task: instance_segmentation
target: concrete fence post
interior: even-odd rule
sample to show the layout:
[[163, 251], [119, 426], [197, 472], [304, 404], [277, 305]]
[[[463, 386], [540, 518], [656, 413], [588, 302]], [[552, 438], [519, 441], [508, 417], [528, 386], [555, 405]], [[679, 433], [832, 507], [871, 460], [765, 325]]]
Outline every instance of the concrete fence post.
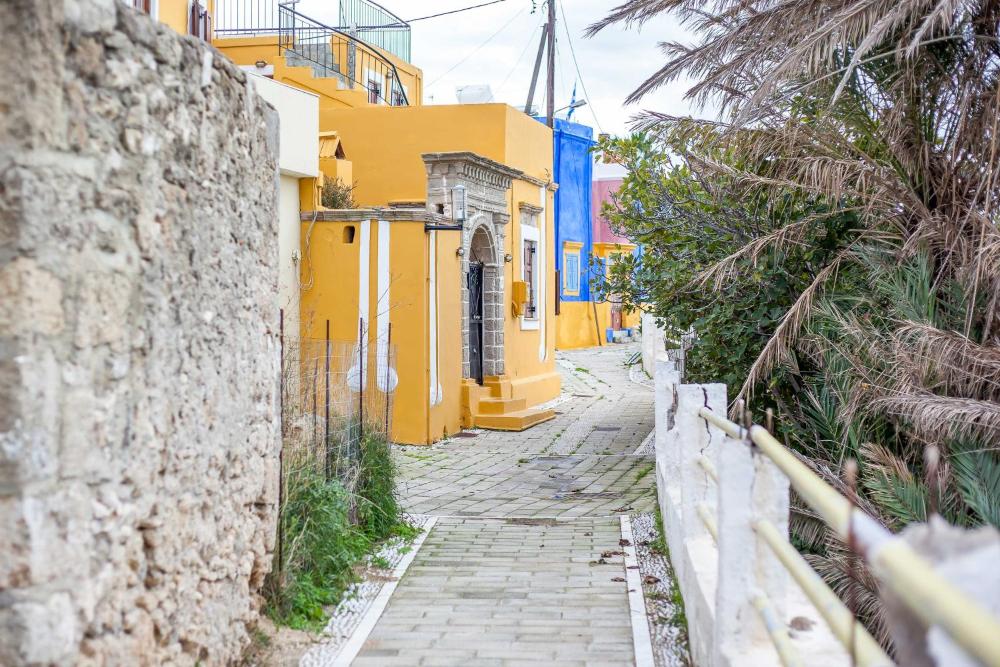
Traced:
[[749, 438], [738, 440], [727, 437], [721, 448], [718, 463], [719, 482], [718, 501], [719, 558], [716, 597], [715, 653], [713, 664], [724, 667], [746, 664], [747, 655], [756, 648], [766, 647], [769, 652], [772, 645], [764, 624], [751, 601], [757, 592], [763, 592], [770, 601], [778, 618], [787, 617], [787, 573], [765, 542], [758, 538], [752, 524], [759, 519], [769, 520], [785, 535], [788, 531], [789, 497], [789, 481], [767, 457], [756, 451]]
[[679, 574], [680, 587], [686, 606], [692, 657], [695, 664], [710, 665], [713, 655], [717, 550], [713, 539], [698, 513], [699, 505], [705, 505], [710, 516], [715, 515], [716, 495], [715, 482], [698, 463], [699, 457], [704, 456], [714, 463], [724, 435], [717, 427], [711, 426], [697, 414], [699, 409], [705, 405], [722, 414], [726, 412], [726, 386], [722, 384], [690, 385], [680, 384], [677, 391], [678, 406], [675, 421], [681, 485], [681, 515], [680, 520], [682, 535], [679, 552], [672, 550], [672, 563], [682, 562]]
[[658, 498], [667, 544], [672, 546], [683, 542], [680, 520], [680, 461], [674, 425], [677, 407], [677, 387], [680, 380], [675, 361], [662, 356], [655, 361], [654, 376], [654, 391], [655, 429], [654, 434]]
[[680, 384], [678, 388], [678, 408], [675, 421], [677, 431], [679, 455], [679, 473], [681, 482], [682, 522], [685, 538], [691, 539], [706, 535], [707, 531], [697, 512], [698, 504], [706, 504], [714, 509], [716, 502], [715, 483], [698, 463], [699, 457], [704, 456], [714, 463], [717, 457], [717, 452], [724, 434], [716, 427], [710, 425], [697, 414], [700, 408], [707, 406], [722, 414], [726, 413], [726, 386], [722, 384], [690, 385]]
[[[753, 491], [754, 520], [763, 519], [772, 522], [782, 536], [789, 536], [790, 496], [790, 482], [783, 472], [766, 456], [755, 449], [754, 454], [755, 473]], [[788, 618], [788, 593], [790, 584], [788, 571], [778, 560], [767, 544], [754, 533], [755, 543], [755, 551], [756, 581], [758, 589], [766, 593], [778, 618]]]
[[756, 587], [756, 540], [752, 526], [755, 515], [755, 462], [750, 441], [726, 437], [719, 451], [718, 466], [718, 524], [719, 536], [718, 585], [716, 592], [715, 654], [713, 664], [720, 666], [738, 665], [755, 641], [768, 641], [751, 601], [752, 593]]

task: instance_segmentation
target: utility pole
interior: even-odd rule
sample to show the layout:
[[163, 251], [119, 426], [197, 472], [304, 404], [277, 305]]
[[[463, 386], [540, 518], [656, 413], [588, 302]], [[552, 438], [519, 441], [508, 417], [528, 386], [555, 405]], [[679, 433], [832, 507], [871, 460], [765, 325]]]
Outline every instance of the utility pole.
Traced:
[[524, 113], [530, 116], [533, 115], [533, 110], [532, 105], [542, 59], [549, 30], [548, 24], [546, 24], [542, 32], [538, 49], [534, 65], [533, 72], [525, 106]]
[[548, 24], [549, 38], [548, 42], [547, 91], [547, 111], [546, 115], [548, 127], [554, 128], [554, 92], [555, 58], [555, 48], [556, 36], [555, 23], [556, 19], [555, 6], [556, 0], [548, 0]]

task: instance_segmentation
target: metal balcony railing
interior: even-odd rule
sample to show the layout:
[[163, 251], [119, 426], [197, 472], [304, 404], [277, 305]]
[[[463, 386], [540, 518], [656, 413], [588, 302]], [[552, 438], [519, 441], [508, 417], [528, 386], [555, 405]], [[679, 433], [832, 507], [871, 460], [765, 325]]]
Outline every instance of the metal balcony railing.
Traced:
[[367, 43], [377, 46], [409, 63], [411, 55], [411, 32], [410, 25], [392, 12], [370, 0], [340, 0], [339, 9], [339, 23], [342, 28], [346, 26], [354, 34]]
[[214, 35], [218, 38], [250, 37], [264, 35], [277, 35], [280, 52], [291, 66], [307, 66], [312, 68], [315, 76], [337, 78], [346, 88], [367, 90], [368, 103], [396, 106], [408, 106], [408, 94], [395, 65], [382, 49], [361, 39], [344, 29], [326, 25], [297, 11], [294, 1], [260, 0], [216, 0]]

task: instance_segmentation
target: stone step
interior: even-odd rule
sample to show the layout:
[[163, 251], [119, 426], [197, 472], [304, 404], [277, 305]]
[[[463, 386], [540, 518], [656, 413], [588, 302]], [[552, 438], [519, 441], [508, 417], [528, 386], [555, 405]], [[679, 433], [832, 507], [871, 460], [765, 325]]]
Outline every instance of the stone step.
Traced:
[[480, 414], [487, 415], [498, 415], [523, 410], [527, 407], [525, 398], [480, 398], [478, 405], [478, 410]]
[[523, 431], [535, 425], [555, 418], [555, 412], [548, 409], [537, 409], [531, 408], [500, 414], [475, 414], [474, 419], [474, 426], [482, 429], [505, 431]]

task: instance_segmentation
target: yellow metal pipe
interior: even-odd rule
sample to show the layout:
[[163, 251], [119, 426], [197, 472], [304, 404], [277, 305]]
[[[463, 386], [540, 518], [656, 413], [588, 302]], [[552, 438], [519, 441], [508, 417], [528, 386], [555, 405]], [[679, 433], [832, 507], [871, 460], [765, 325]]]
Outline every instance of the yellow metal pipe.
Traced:
[[852, 641], [854, 645], [853, 655], [857, 664], [863, 667], [877, 667], [890, 666], [894, 663], [867, 631], [861, 623], [857, 622], [851, 612], [780, 532], [774, 524], [766, 520], [757, 520], [753, 526], [758, 535], [771, 549], [829, 625], [831, 630], [850, 653]]
[[795, 648], [785, 625], [777, 616], [767, 597], [763, 594], [756, 594], [751, 601], [760, 614], [781, 662], [784, 667], [803, 667], [804, 665]]
[[704, 407], [699, 408], [698, 415], [710, 423], [718, 427], [731, 437], [737, 439], [744, 439], [747, 435], [747, 431], [728, 419], [713, 412], [710, 408]]
[[708, 474], [711, 479], [718, 483], [718, 473], [713, 463], [704, 455], [700, 455], [696, 460], [697, 464]]
[[714, 542], [718, 543], [718, 532], [716, 520], [711, 511], [705, 503], [699, 503], [696, 508], [697, 513], [702, 522], [712, 537]]
[[[859, 511], [853, 512], [850, 502], [823, 480], [763, 427], [754, 424], [749, 433], [751, 441], [782, 470], [801, 498], [846, 542], [851, 536], [878, 578], [904, 600], [911, 611], [915, 613], [927, 624], [940, 626], [963, 648], [988, 667], [1000, 667], [1000, 621], [974, 600], [959, 591], [936, 572], [928, 562], [913, 551], [906, 543], [895, 537], [867, 515]], [[742, 427], [702, 407], [698, 415], [737, 439], [747, 432]]]
[[763, 427], [755, 425], [750, 430], [751, 439], [787, 476], [797, 492], [835, 531], [847, 543], [850, 532], [863, 556], [880, 580], [906, 602], [908, 608], [929, 625], [939, 625], [962, 647], [985, 665], [992, 667], [1000, 667], [1000, 621], [977, 602], [958, 590], [934, 570], [932, 566], [902, 541], [861, 511], [852, 512], [849, 502], [798, 459]]

